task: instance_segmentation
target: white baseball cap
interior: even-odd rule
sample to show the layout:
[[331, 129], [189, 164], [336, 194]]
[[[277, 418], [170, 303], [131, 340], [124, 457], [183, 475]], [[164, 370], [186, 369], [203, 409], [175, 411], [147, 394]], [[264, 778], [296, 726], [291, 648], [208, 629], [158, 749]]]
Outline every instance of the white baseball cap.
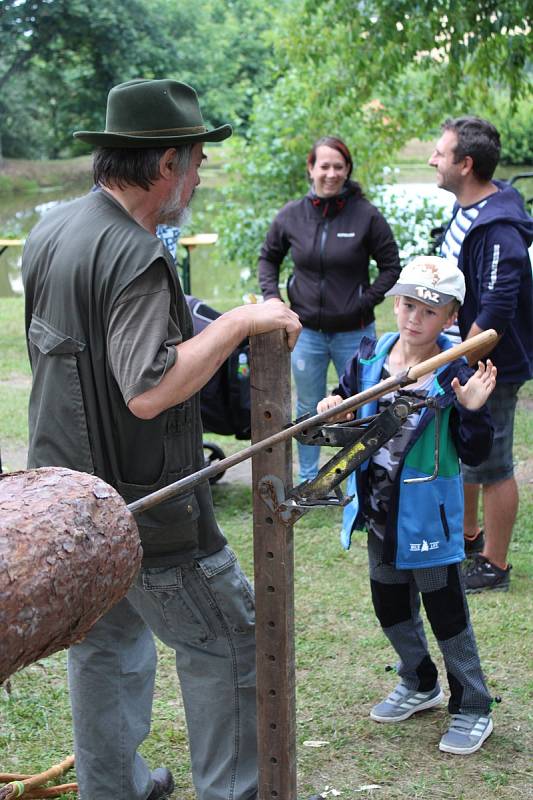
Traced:
[[436, 256], [418, 256], [410, 262], [402, 269], [397, 282], [390, 290], [386, 292], [386, 296], [397, 295], [411, 297], [430, 306], [443, 306], [455, 299], [463, 304], [466, 290], [464, 276], [460, 269], [447, 259]]

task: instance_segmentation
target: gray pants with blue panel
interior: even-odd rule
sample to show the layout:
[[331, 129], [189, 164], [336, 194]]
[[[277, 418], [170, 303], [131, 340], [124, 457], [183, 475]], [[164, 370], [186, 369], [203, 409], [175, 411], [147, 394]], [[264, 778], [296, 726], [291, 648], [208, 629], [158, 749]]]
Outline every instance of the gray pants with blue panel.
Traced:
[[438, 670], [431, 658], [420, 612], [420, 596], [444, 660], [450, 691], [448, 708], [451, 714], [464, 713], [482, 715], [489, 713], [492, 700], [484, 680], [462, 580], [460, 564], [409, 570], [398, 570], [393, 565], [382, 563], [382, 541], [372, 533], [368, 534], [368, 546], [371, 590], [374, 608], [383, 630], [400, 659], [397, 671], [403, 683], [410, 689], [425, 692], [431, 691], [437, 683]]

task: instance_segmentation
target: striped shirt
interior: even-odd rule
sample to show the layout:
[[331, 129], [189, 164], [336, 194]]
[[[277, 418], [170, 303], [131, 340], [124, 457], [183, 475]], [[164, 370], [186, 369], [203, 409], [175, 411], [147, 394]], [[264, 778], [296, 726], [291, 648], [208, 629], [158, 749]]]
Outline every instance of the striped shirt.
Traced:
[[[458, 206], [457, 211], [449, 226], [442, 244], [440, 253], [442, 257], [446, 258], [457, 266], [460, 252], [465, 236], [478, 215], [481, 209], [487, 203], [486, 199], [479, 203], [465, 208]], [[454, 346], [462, 342], [458, 324], [455, 323], [444, 331]]]
[[465, 236], [473, 223], [488, 200], [485, 199], [480, 202], [466, 208], [459, 207], [446, 232], [444, 240], [441, 247], [441, 256], [449, 260], [457, 266], [459, 255]]

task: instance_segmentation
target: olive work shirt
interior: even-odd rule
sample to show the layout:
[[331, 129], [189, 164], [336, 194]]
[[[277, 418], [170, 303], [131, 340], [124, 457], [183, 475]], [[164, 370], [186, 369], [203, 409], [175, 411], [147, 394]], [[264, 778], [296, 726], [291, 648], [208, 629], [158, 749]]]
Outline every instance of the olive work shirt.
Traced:
[[178, 327], [169, 315], [171, 295], [164, 263], [157, 262], [125, 289], [112, 310], [108, 330], [107, 353], [112, 373], [120, 389], [126, 405], [135, 397], [158, 385], [165, 374], [175, 364], [177, 356], [176, 347], [183, 339]]

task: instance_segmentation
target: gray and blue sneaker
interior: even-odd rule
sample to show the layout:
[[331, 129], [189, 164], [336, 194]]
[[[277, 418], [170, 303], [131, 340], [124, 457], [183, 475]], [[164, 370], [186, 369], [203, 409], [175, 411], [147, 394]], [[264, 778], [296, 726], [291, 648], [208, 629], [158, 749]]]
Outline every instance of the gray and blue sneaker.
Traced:
[[372, 719], [379, 722], [399, 722], [405, 720], [416, 712], [431, 708], [441, 703], [444, 697], [443, 692], [438, 683], [433, 690], [426, 692], [410, 689], [400, 682], [386, 699], [373, 707], [370, 713]]
[[493, 731], [493, 721], [490, 715], [480, 715], [460, 713], [452, 716], [452, 720], [449, 728], [446, 734], [442, 737], [439, 745], [439, 749], [444, 752], [462, 755], [472, 754], [478, 750]]

